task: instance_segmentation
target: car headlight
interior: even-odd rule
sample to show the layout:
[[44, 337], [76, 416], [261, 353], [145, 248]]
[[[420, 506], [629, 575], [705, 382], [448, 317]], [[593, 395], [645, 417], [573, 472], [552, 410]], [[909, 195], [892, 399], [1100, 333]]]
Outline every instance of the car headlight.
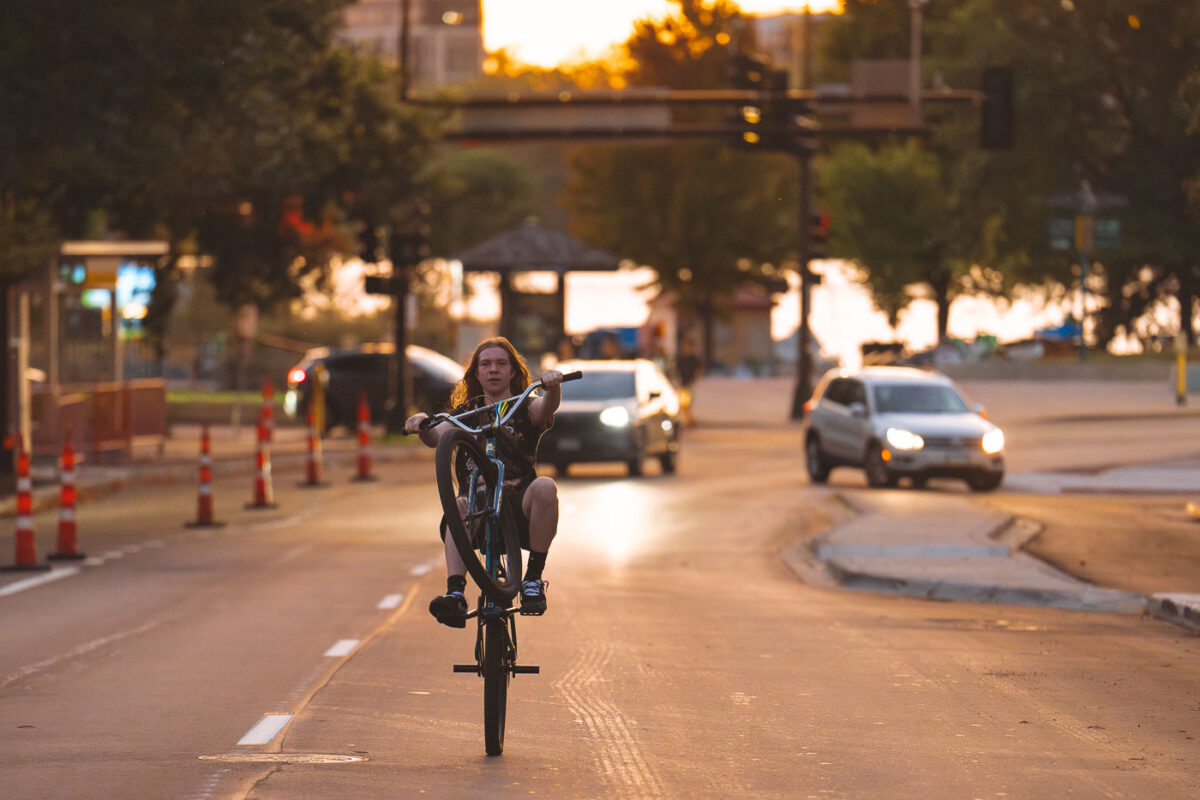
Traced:
[[599, 417], [600, 422], [604, 425], [617, 428], [626, 427], [630, 421], [630, 415], [628, 410], [623, 406], [614, 406], [604, 409], [601, 413]]
[[886, 432], [886, 439], [891, 446], [898, 450], [918, 450], [923, 448], [924, 444], [923, 438], [919, 435], [905, 429], [899, 428], [888, 428]]
[[997, 428], [987, 432], [982, 438], [981, 445], [984, 452], [990, 455], [1000, 452], [1004, 447], [1005, 442], [1003, 431]]

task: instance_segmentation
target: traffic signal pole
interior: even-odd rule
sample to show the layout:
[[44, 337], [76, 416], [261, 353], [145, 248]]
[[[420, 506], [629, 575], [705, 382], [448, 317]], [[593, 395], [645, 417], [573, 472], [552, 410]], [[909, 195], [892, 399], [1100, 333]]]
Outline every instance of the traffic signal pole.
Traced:
[[798, 196], [799, 232], [798, 241], [799, 303], [799, 318], [797, 332], [797, 371], [790, 416], [794, 421], [803, 418], [805, 405], [811, 396], [812, 387], [811, 332], [809, 323], [812, 285], [810, 234], [812, 169], [811, 164], [812, 153], [807, 149], [802, 147], [798, 153]]

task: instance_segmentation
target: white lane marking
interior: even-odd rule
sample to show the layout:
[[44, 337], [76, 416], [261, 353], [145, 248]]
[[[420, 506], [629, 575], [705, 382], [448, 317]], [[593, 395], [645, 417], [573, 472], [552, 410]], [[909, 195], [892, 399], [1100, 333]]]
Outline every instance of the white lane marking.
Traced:
[[414, 576], [422, 576], [428, 573], [433, 569], [433, 565], [429, 563], [421, 564], [416, 566], [411, 569], [410, 574]]
[[314, 544], [299, 545], [284, 553], [272, 561], [269, 566], [276, 567], [287, 563], [304, 555], [313, 549]]
[[389, 594], [382, 599], [377, 606], [378, 609], [397, 609], [403, 600], [404, 594]]
[[112, 550], [104, 552], [104, 558], [109, 559], [119, 559], [124, 557], [125, 553], [121, 551], [117, 550]]
[[83, 562], [83, 566], [100, 566], [106, 563], [106, 559], [101, 557], [87, 557]]
[[290, 721], [293, 715], [281, 713], [268, 713], [238, 741], [236, 745], [261, 745], [270, 743]]
[[79, 573], [79, 568], [71, 567], [62, 569], [54, 569], [45, 573], [9, 584], [0, 589], [0, 596], [10, 595]]
[[123, 551], [128, 554], [135, 554], [139, 553], [143, 549], [142, 545], [126, 545], [122, 547]]
[[357, 647], [360, 642], [358, 639], [342, 639], [337, 642], [323, 654], [328, 657], [343, 657], [349, 655]]
[[166, 542], [160, 539], [152, 539], [145, 542], [144, 546], [147, 548], [152, 548], [154, 549], [166, 547]]
[[35, 674], [58, 664], [100, 649], [112, 643], [131, 636], [139, 635], [175, 618], [173, 617], [152, 621], [137, 628], [125, 631], [109, 636], [93, 640], [64, 653], [22, 668], [0, 680], [0, 690], [17, 681]]

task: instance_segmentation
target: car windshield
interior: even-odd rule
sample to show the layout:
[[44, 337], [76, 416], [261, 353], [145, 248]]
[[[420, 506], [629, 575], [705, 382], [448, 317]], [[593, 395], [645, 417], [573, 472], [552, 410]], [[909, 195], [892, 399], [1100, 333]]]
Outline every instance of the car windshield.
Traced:
[[873, 396], [878, 413], [917, 413], [922, 414], [965, 413], [970, 410], [961, 395], [951, 387], [946, 385], [900, 384], [884, 384], [873, 387]]
[[563, 400], [602, 400], [627, 399], [635, 396], [635, 374], [631, 371], [595, 371], [589, 370], [584, 372], [583, 379], [562, 384]]

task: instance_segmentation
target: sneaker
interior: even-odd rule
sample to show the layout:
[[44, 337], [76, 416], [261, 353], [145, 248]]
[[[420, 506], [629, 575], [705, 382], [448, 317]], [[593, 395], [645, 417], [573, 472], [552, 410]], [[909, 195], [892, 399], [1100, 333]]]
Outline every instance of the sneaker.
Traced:
[[545, 587], [548, 582], [543, 580], [527, 580], [522, 583], [521, 592], [521, 601], [520, 614], [537, 616], [545, 613], [547, 605]]
[[436, 597], [430, 602], [429, 611], [441, 624], [456, 628], [465, 628], [468, 608], [463, 592], [455, 591]]

